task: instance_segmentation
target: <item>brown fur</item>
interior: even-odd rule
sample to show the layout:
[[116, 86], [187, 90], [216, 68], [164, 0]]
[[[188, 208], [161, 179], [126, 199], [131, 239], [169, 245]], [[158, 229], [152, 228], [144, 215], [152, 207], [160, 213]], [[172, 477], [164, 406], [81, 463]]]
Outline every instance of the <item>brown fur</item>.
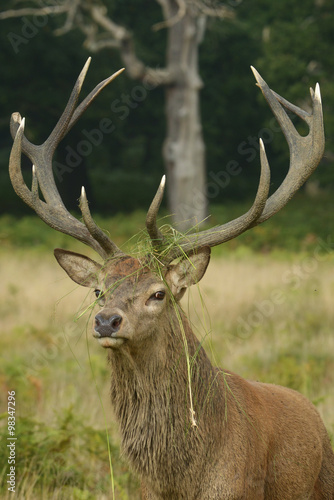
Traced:
[[[317, 411], [311, 403], [299, 393], [283, 387], [248, 381], [231, 372], [213, 367], [203, 349], [193, 333], [185, 315], [173, 298], [179, 299], [187, 286], [200, 280], [210, 259], [207, 249], [191, 257], [191, 267], [187, 260], [167, 269], [164, 281], [137, 260], [129, 258], [107, 262], [103, 267], [79, 255], [63, 251], [56, 258], [72, 278], [83, 285], [107, 289], [101, 314], [107, 317], [116, 313], [122, 315], [122, 324], [118, 333], [127, 340], [108, 351], [111, 370], [111, 399], [121, 431], [123, 450], [133, 468], [141, 478], [143, 500], [334, 500], [334, 454], [325, 428]], [[186, 338], [191, 364], [191, 385], [196, 425], [191, 423], [188, 375], [183, 334]], [[162, 288], [168, 292], [164, 301], [151, 301], [152, 293]], [[88, 269], [83, 281], [83, 269]]]

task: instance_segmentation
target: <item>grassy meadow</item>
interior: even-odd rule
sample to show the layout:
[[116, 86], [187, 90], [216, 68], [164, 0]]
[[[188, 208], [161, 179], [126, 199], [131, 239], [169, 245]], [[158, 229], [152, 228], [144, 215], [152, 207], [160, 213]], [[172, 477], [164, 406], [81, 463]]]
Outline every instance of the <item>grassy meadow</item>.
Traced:
[[[0, 298], [1, 408], [0, 497], [6, 500], [13, 498], [28, 500], [102, 500], [112, 498], [114, 489], [116, 500], [139, 499], [139, 483], [130, 472], [119, 450], [119, 435], [109, 401], [109, 372], [105, 353], [91, 336], [93, 313], [80, 314], [93, 300], [93, 292], [76, 286], [56, 263], [51, 251], [58, 246], [93, 255], [89, 249], [46, 227], [34, 216], [18, 220], [7, 216], [0, 219], [0, 261], [1, 277]], [[328, 195], [316, 200], [298, 198], [271, 221], [214, 251], [209, 268], [199, 287], [194, 287], [183, 301], [199, 338], [205, 337], [205, 346], [215, 364], [232, 370], [247, 378], [289, 386], [305, 394], [317, 407], [334, 442], [334, 282], [333, 201]], [[8, 453], [4, 444], [8, 436], [7, 423], [7, 393], [14, 390], [16, 400], [16, 494], [7, 491]], [[110, 230], [117, 244], [122, 245], [143, 227], [144, 213], [139, 213], [99, 221], [100, 226]], [[236, 206], [226, 211], [216, 206], [213, 210], [212, 223], [222, 222], [243, 211], [244, 207]]]

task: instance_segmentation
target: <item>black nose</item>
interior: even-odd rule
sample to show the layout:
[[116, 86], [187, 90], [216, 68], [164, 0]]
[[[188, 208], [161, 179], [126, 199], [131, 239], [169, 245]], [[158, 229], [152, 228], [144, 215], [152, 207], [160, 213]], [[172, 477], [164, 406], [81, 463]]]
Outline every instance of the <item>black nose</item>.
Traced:
[[119, 329], [123, 318], [119, 315], [114, 315], [110, 317], [105, 317], [101, 314], [97, 314], [95, 318], [95, 331], [102, 337], [111, 337], [113, 333], [116, 333]]

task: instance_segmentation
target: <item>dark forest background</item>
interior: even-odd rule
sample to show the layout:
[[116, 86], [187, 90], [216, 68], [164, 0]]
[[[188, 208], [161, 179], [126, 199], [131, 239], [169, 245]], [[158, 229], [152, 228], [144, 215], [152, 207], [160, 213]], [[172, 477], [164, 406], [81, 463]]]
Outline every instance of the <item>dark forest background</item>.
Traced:
[[[273, 189], [285, 174], [288, 166], [288, 149], [282, 136], [260, 91], [256, 88], [250, 65], [255, 66], [271, 87], [290, 101], [307, 109], [310, 103], [309, 88], [319, 81], [323, 99], [326, 139], [326, 154], [312, 180], [321, 189], [330, 189], [334, 183], [333, 157], [334, 117], [334, 6], [330, 0], [282, 0], [278, 3], [267, 0], [230, 1], [235, 13], [234, 20], [208, 19], [205, 37], [200, 49], [200, 72], [204, 84], [201, 94], [201, 114], [205, 140], [209, 203], [222, 204], [229, 200], [244, 200], [253, 196], [259, 177], [258, 137], [263, 135], [273, 173]], [[142, 84], [131, 79], [124, 73], [103, 92], [58, 148], [55, 165], [55, 176], [68, 208], [73, 209], [77, 203], [81, 185], [85, 185], [93, 210], [110, 216], [117, 211], [127, 212], [148, 206], [163, 172], [161, 151], [165, 132], [164, 88], [143, 89]], [[26, 135], [35, 143], [43, 142], [60, 116], [77, 76], [89, 54], [83, 46], [83, 35], [78, 31], [72, 31], [62, 36], [55, 36], [54, 31], [63, 21], [60, 16], [50, 16], [43, 22], [28, 17], [7, 19], [0, 22], [0, 211], [21, 214], [30, 210], [18, 199], [10, 185], [8, 174], [8, 158], [12, 142], [9, 132], [9, 119], [12, 112], [19, 111], [26, 119]], [[134, 33], [138, 55], [152, 67], [158, 68], [164, 59], [166, 30], [153, 31], [151, 27], [162, 18], [158, 3], [139, 0], [129, 2], [115, 0], [110, 7], [115, 18]], [[117, 50], [106, 49], [95, 54], [82, 91], [83, 97], [99, 82], [122, 66]], [[94, 132], [105, 117], [113, 121], [113, 131], [99, 140]], [[235, 161], [242, 168], [238, 176], [228, 176], [228, 164]], [[20, 7], [16, 1], [2, 0], [1, 10]], [[24, 171], [29, 183], [31, 165], [23, 161]], [[90, 146], [83, 154], [82, 141], [89, 140]], [[217, 182], [221, 189], [212, 188]]]

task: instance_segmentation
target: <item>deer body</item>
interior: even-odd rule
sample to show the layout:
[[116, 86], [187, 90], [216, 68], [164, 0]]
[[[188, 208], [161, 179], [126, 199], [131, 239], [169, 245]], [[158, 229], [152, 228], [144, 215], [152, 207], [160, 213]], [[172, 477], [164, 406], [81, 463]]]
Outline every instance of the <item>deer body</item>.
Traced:
[[[75, 237], [95, 250], [105, 262], [100, 264], [83, 255], [59, 249], [55, 250], [57, 261], [76, 283], [93, 289], [101, 308], [95, 319], [93, 335], [103, 348], [108, 349], [111, 372], [111, 401], [120, 426], [123, 450], [133, 468], [141, 476], [143, 500], [334, 500], [334, 455], [326, 429], [315, 407], [298, 393], [283, 387], [248, 381], [229, 371], [213, 367], [202, 346], [194, 334], [179, 302], [188, 287], [199, 282], [204, 274], [210, 259], [210, 247], [220, 244], [265, 221], [283, 207], [317, 167], [324, 151], [324, 137], [320, 91], [317, 84], [315, 92], [311, 89], [312, 113], [307, 113], [272, 91], [258, 73], [253, 69], [257, 82], [281, 127], [290, 148], [290, 167], [284, 181], [269, 198], [270, 171], [263, 144], [260, 140], [261, 174], [257, 194], [250, 210], [233, 221], [212, 229], [185, 235], [178, 234], [171, 244], [157, 227], [157, 215], [164, 191], [164, 178], [147, 213], [146, 225], [151, 244], [150, 252], [139, 259], [124, 254], [95, 223], [90, 214], [84, 188], [80, 200], [83, 223], [72, 216], [66, 209], [57, 190], [52, 171], [52, 158], [57, 145], [100, 91], [117, 76], [119, 72], [102, 82], [77, 106], [78, 97], [89, 64], [89, 60], [78, 78], [64, 112], [48, 139], [40, 147], [33, 144], [24, 136], [24, 121], [18, 113], [12, 114], [11, 131], [14, 140], [9, 167], [11, 180], [16, 193], [51, 227]], [[33, 165], [33, 177], [31, 190], [26, 185], [21, 172], [21, 153], [29, 157]], [[299, 136], [285, 110], [295, 113], [309, 125], [309, 135]]]
[[[200, 353], [197, 382], [193, 377], [192, 386], [195, 394], [202, 396], [196, 403], [196, 415], [200, 415], [197, 427], [190, 427], [188, 409], [185, 403], [187, 392], [186, 373], [178, 373], [171, 388], [169, 380], [165, 381], [168, 372], [172, 378], [174, 366], [164, 367], [164, 378], [158, 379], [158, 385], [148, 394], [140, 390], [143, 384], [154, 388], [155, 375], [157, 371], [140, 372], [140, 380], [134, 380], [134, 374], [122, 374], [131, 384], [132, 389], [124, 399], [124, 381], [117, 375], [115, 357], [112, 352], [109, 357], [112, 368], [112, 400], [120, 426], [124, 451], [134, 470], [138, 473], [146, 487], [146, 500], [190, 499], [207, 500], [299, 500], [322, 498], [330, 500], [334, 499], [334, 469], [333, 460], [329, 470], [324, 469], [321, 475], [322, 462], [331, 458], [331, 446], [324, 426], [314, 407], [298, 393], [281, 387], [249, 382], [230, 372], [214, 369], [204, 354]], [[209, 386], [214, 393], [208, 394]]]

